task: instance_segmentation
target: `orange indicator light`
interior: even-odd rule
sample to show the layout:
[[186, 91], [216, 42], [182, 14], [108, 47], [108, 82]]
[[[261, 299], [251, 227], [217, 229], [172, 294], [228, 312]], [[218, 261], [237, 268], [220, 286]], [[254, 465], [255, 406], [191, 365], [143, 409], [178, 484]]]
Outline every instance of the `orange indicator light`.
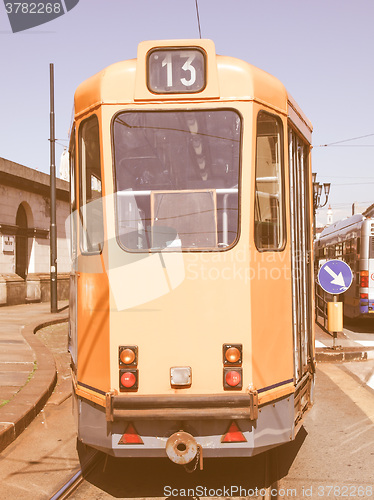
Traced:
[[135, 354], [133, 350], [127, 348], [121, 351], [120, 356], [121, 361], [125, 364], [130, 364], [134, 362], [135, 358]]
[[243, 349], [243, 345], [241, 344], [237, 344], [233, 343], [235, 344], [223, 344], [223, 362], [224, 366], [234, 365], [237, 366], [241, 366], [243, 361], [242, 359], [243, 355], [242, 353]]
[[225, 355], [226, 358], [229, 363], [237, 363], [241, 356], [241, 354], [238, 348], [234, 347], [230, 347], [230, 348], [226, 350]]

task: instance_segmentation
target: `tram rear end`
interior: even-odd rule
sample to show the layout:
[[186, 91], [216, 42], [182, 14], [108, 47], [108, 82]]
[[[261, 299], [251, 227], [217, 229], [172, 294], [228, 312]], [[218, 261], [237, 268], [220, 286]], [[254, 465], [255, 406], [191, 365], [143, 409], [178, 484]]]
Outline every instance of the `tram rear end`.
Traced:
[[310, 124], [278, 80], [241, 60], [216, 56], [213, 42], [207, 40], [141, 42], [137, 59], [115, 64], [83, 83], [75, 94], [75, 120], [70, 149], [71, 163], [72, 251], [70, 347], [79, 439], [84, 443], [117, 457], [168, 457], [177, 463], [190, 463], [200, 452], [206, 457], [241, 457], [254, 455], [293, 440], [312, 401], [314, 370], [312, 306], [310, 159]]

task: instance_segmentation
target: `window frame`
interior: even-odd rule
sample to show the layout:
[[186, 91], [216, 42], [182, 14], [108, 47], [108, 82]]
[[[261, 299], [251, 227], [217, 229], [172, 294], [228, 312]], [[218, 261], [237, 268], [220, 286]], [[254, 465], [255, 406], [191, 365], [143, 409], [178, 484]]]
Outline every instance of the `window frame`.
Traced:
[[232, 111], [239, 117], [240, 121], [239, 153], [238, 164], [238, 202], [237, 231], [236, 236], [232, 243], [226, 247], [206, 248], [189, 248], [183, 247], [178, 250], [173, 250], [173, 252], [184, 253], [201, 253], [224, 252], [229, 251], [237, 245], [241, 236], [242, 189], [242, 172], [243, 150], [244, 126], [244, 119], [242, 114], [237, 108], [225, 106], [223, 107], [211, 107], [207, 108], [201, 107], [196, 108], [192, 107], [187, 109], [169, 108], [155, 109], [155, 108], [139, 110], [138, 108], [127, 108], [119, 110], [112, 116], [110, 129], [111, 133], [112, 162], [113, 184], [113, 192], [115, 196], [114, 209], [115, 207], [115, 230], [117, 243], [122, 250], [130, 254], [150, 254], [159, 253], [166, 250], [148, 248], [140, 249], [135, 249], [127, 248], [121, 241], [118, 229], [118, 212], [117, 189], [117, 173], [115, 157], [114, 125], [118, 116], [124, 113], [165, 113], [189, 111], [196, 112], [223, 111]]
[[[88, 245], [84, 238], [87, 238], [87, 231], [84, 222], [85, 216], [82, 210], [83, 204], [83, 181], [86, 183], [87, 175], [87, 169], [85, 164], [85, 175], [83, 180], [83, 172], [82, 143], [82, 132], [83, 128], [87, 122], [96, 120], [98, 132], [98, 146], [99, 150], [98, 154], [99, 160], [100, 174], [101, 190], [99, 199], [101, 200], [103, 210], [103, 193], [102, 189], [103, 183], [101, 151], [102, 150], [100, 136], [100, 123], [98, 115], [94, 113], [80, 122], [78, 132], [78, 143], [77, 147], [78, 151], [78, 165], [79, 187], [79, 198], [77, 206], [78, 216], [79, 220], [78, 225], [80, 229], [79, 232], [79, 246], [81, 254], [89, 256], [94, 255], [101, 255], [104, 245], [104, 220], [102, 215], [101, 221], [102, 242], [98, 244], [99, 248], [97, 249], [92, 249], [92, 244]], [[91, 249], [87, 249], [90, 245]], [[89, 203], [94, 200], [90, 200]]]
[[[172, 95], [197, 94], [202, 92], [206, 89], [207, 85], [207, 54], [205, 50], [201, 47], [197, 46], [174, 46], [172, 47], [161, 46], [152, 48], [147, 54], [146, 57], [146, 83], [148, 91], [156, 96], [161, 95]], [[172, 90], [157, 90], [152, 87], [151, 82], [150, 59], [152, 55], [156, 52], [170, 52], [168, 53], [177, 52], [187, 52], [190, 51], [195, 51], [200, 53], [203, 57], [204, 70], [203, 79], [203, 85], [197, 90], [190, 90], [186, 89], [178, 90], [170, 89]]]
[[[285, 165], [284, 124], [282, 118], [278, 115], [261, 108], [257, 113], [256, 118], [254, 147], [255, 151], [255, 165], [254, 174], [255, 178], [254, 187], [254, 199], [253, 212], [254, 230], [253, 235], [255, 247], [258, 252], [282, 252], [285, 250], [287, 243], [286, 207], [285, 185], [285, 174], [286, 170]], [[280, 174], [281, 178], [278, 184], [280, 188], [280, 211], [281, 213], [279, 219], [281, 231], [281, 235], [280, 242], [278, 247], [264, 248], [259, 247], [256, 235], [255, 219], [257, 199], [257, 191], [256, 186], [257, 174], [258, 158], [257, 154], [258, 150], [257, 146], [258, 130], [258, 119], [261, 114], [264, 114], [273, 117], [280, 127], [279, 137], [280, 151]]]
[[77, 191], [76, 186], [77, 182], [77, 168], [76, 155], [77, 151], [76, 144], [76, 129], [75, 124], [71, 133], [69, 145], [69, 191], [70, 213], [70, 242], [71, 258], [73, 262], [76, 259], [78, 250], [77, 241], [77, 226], [78, 228], [77, 219]]

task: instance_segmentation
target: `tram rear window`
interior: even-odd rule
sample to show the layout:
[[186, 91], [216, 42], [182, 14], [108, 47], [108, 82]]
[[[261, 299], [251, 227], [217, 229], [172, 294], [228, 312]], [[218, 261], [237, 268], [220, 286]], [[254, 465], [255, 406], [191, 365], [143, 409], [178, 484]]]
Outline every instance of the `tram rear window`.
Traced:
[[130, 251], [154, 250], [223, 250], [233, 245], [238, 236], [239, 200], [238, 192], [240, 156], [241, 126], [240, 116], [234, 110], [208, 110], [206, 111], [124, 112], [116, 116], [113, 128], [115, 169], [117, 200], [117, 231], [121, 246]]

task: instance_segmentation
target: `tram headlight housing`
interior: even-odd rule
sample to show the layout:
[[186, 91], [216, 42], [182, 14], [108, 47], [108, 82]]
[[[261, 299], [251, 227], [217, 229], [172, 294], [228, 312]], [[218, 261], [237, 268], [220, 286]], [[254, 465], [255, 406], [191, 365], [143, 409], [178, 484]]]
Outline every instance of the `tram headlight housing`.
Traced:
[[181, 387], [190, 387], [192, 382], [192, 372], [191, 367], [188, 366], [184, 367], [170, 367], [170, 380], [171, 386], [176, 388]]

